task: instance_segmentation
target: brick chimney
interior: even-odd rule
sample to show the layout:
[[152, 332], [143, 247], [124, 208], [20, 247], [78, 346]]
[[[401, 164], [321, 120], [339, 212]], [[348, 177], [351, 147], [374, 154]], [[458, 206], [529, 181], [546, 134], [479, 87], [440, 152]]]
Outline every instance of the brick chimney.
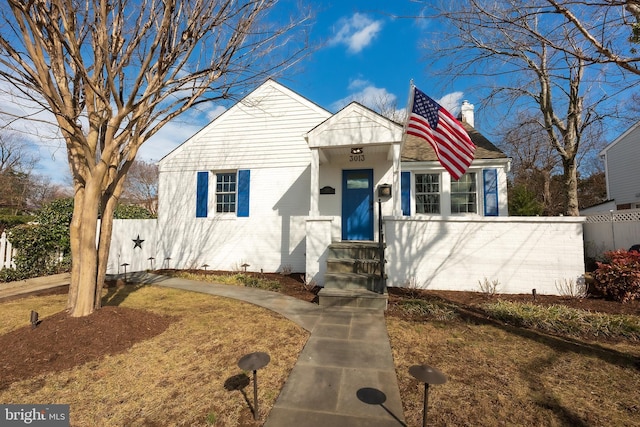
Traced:
[[474, 127], [474, 105], [469, 103], [466, 99], [462, 102], [461, 109], [461, 121], [465, 122], [471, 126]]

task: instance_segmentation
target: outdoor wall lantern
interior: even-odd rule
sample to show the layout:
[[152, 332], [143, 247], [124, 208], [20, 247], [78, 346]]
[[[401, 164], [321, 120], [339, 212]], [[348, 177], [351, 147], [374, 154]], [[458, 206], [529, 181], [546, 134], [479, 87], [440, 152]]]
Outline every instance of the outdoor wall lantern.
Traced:
[[392, 193], [391, 185], [389, 184], [380, 184], [378, 187], [378, 196], [381, 197], [391, 197]]
[[363, 154], [363, 148], [361, 147], [352, 147], [350, 151], [352, 155]]

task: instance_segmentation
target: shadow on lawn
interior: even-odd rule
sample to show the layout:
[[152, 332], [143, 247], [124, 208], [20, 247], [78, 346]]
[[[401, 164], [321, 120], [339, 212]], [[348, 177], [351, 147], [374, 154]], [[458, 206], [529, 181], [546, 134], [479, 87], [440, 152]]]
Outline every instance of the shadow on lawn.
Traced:
[[224, 389], [230, 392], [235, 391], [240, 391], [244, 399], [244, 400], [252, 414], [255, 416], [255, 410], [248, 397], [244, 389], [250, 384], [250, 378], [246, 374], [242, 373], [229, 377], [224, 383]]
[[114, 280], [112, 284], [109, 280], [106, 284], [108, 287], [107, 293], [102, 297], [101, 304], [103, 306], [120, 306], [126, 299], [130, 294], [145, 286], [145, 284], [135, 283], [131, 283], [121, 284], [115, 281]]
[[479, 308], [463, 305], [458, 302], [450, 301], [443, 298], [437, 297], [456, 306], [458, 313], [463, 320], [479, 324], [485, 324], [497, 327], [509, 333], [538, 342], [560, 351], [591, 355], [596, 357], [606, 362], [627, 368], [632, 368], [640, 371], [640, 358], [612, 349], [604, 347], [594, 343], [586, 343], [578, 339], [551, 335], [543, 332], [510, 325], [488, 317], [486, 313]]
[[529, 382], [531, 390], [535, 392], [537, 396], [534, 400], [535, 404], [541, 407], [552, 411], [564, 425], [570, 425], [576, 427], [586, 427], [590, 425], [579, 415], [561, 404], [557, 396], [553, 393], [546, 390], [544, 382], [541, 379], [540, 375], [534, 374], [540, 372], [546, 367], [551, 367], [557, 359], [557, 354], [543, 359], [537, 358], [530, 363], [521, 367], [521, 375]]
[[136, 272], [125, 275], [108, 275], [105, 281], [105, 287], [108, 289], [106, 294], [102, 297], [102, 306], [120, 306], [128, 296], [133, 292], [147, 285], [159, 283], [169, 278], [165, 276], [155, 275], [149, 275], [144, 272], [137, 273]]

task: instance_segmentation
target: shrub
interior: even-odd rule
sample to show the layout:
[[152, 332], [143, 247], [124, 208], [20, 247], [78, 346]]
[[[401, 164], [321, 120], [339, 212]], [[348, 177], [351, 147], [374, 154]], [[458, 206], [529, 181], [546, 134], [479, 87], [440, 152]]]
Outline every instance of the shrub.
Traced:
[[152, 219], [156, 217], [145, 208], [141, 206], [135, 205], [129, 205], [119, 204], [116, 208], [114, 214], [114, 219]]
[[68, 198], [51, 201], [35, 214], [34, 222], [13, 227], [7, 231], [8, 239], [16, 250], [14, 261], [16, 267], [15, 271], [6, 274], [0, 275], [0, 279], [16, 280], [58, 273], [68, 270], [70, 266], [70, 249], [69, 226], [73, 212], [73, 199]]
[[1, 269], [0, 270], [0, 282], [10, 282], [23, 279], [23, 277], [17, 271], [17, 270], [10, 268], [3, 268]]
[[278, 291], [280, 288], [280, 283], [274, 280], [270, 280], [262, 278], [247, 274], [237, 274], [232, 276], [234, 281], [241, 284], [246, 287], [250, 287], [255, 288], [272, 291]]
[[525, 327], [558, 334], [578, 337], [587, 335], [629, 339], [635, 341], [640, 340], [640, 322], [637, 316], [623, 315], [613, 315], [601, 313], [594, 313], [584, 310], [567, 307], [563, 305], [552, 305], [545, 307], [530, 303], [520, 303], [504, 301], [482, 305], [482, 307], [491, 317], [519, 327]]
[[399, 305], [400, 309], [407, 315], [425, 317], [431, 318], [442, 321], [450, 321], [457, 317], [458, 315], [453, 305], [437, 301], [429, 301], [416, 298], [414, 299], [409, 299], [401, 301]]
[[480, 289], [481, 292], [488, 295], [495, 295], [500, 285], [499, 280], [495, 280], [491, 281], [487, 278], [485, 276], [484, 281], [478, 281]]
[[640, 299], [640, 252], [619, 250], [605, 253], [606, 262], [597, 262], [597, 268], [593, 274], [594, 279], [593, 288], [594, 293], [600, 294], [606, 298], [621, 302], [628, 302], [636, 299]]

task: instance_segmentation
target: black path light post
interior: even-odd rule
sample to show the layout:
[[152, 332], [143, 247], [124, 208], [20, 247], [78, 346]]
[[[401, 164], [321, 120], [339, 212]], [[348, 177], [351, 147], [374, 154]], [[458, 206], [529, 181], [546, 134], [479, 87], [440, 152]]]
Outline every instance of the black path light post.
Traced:
[[255, 352], [243, 356], [238, 362], [239, 368], [245, 371], [253, 371], [254, 404], [254, 420], [258, 420], [259, 407], [257, 393], [257, 370], [266, 366], [270, 361], [270, 357], [267, 353], [261, 352]]
[[447, 379], [445, 375], [437, 369], [426, 365], [414, 365], [409, 368], [409, 373], [415, 378], [424, 384], [423, 419], [422, 426], [425, 427], [426, 425], [428, 401], [428, 390], [430, 384], [442, 384], [446, 383]]
[[154, 257], [149, 257], [148, 259], [150, 263], [150, 270], [153, 270], [153, 263], [155, 259]]
[[127, 266], [131, 264], [127, 263], [124, 263], [120, 265], [123, 267], [124, 267], [124, 281], [126, 284], [127, 280]]

